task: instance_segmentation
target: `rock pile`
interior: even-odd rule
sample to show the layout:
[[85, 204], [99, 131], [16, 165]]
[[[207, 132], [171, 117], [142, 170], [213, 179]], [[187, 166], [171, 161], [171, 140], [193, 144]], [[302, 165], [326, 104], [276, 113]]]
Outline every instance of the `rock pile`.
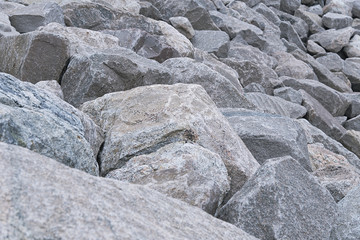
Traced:
[[360, 8], [360, 2], [355, 0], [156, 0], [0, 0], [0, 239], [255, 239], [360, 239], [360, 210]]

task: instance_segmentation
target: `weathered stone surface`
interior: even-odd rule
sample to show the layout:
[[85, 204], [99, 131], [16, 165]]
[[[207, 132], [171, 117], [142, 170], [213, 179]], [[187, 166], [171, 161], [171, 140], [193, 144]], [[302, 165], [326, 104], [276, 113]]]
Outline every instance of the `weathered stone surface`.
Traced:
[[219, 73], [213, 70], [209, 67], [192, 59], [188, 58], [175, 58], [165, 61], [162, 65], [165, 67], [169, 68], [173, 75], [172, 79], [169, 79], [168, 84], [183, 83], [198, 84], [202, 86], [206, 91], [218, 107], [239, 107], [250, 108], [254, 109], [254, 105], [249, 102], [244, 96], [243, 93], [242, 88], [239, 82], [233, 82]]
[[352, 25], [353, 19], [349, 16], [341, 14], [334, 13], [328, 12], [322, 17], [322, 21], [323, 25], [329, 29], [339, 29], [348, 27]]
[[312, 40], [318, 43], [328, 51], [337, 53], [338, 52], [349, 43], [350, 39], [354, 33], [354, 29], [351, 27], [346, 27], [348, 28], [338, 29], [340, 30], [331, 29], [318, 33], [314, 34], [310, 36], [310, 40]]
[[303, 98], [303, 106], [307, 109], [307, 113], [306, 117], [311, 124], [325, 132], [329, 136], [337, 140], [341, 139], [346, 132], [346, 129], [338, 123], [334, 117], [314, 98], [303, 90], [299, 90], [302, 94]]
[[345, 113], [348, 118], [353, 118], [359, 115], [360, 115], [360, 95], [357, 93], [349, 93], [345, 94], [344, 92], [343, 96], [350, 102], [350, 105]]
[[346, 52], [347, 57], [351, 58], [352, 57], [360, 57], [360, 37], [359, 35], [355, 35], [350, 41], [348, 45], [344, 48], [345, 54]]
[[282, 84], [288, 87], [298, 90], [303, 89], [314, 98], [321, 103], [323, 107], [329, 111], [333, 116], [343, 116], [350, 104], [346, 97], [341, 93], [317, 81], [312, 80], [302, 79], [282, 78], [281, 80]]
[[173, 17], [169, 18], [169, 20], [171, 23], [173, 27], [174, 27], [181, 33], [189, 39], [191, 39], [194, 37], [195, 33], [195, 32], [190, 22], [187, 18], [179, 16], [177, 17]]
[[360, 185], [359, 185], [348, 193], [347, 196], [338, 203], [338, 216], [333, 230], [331, 236], [330, 240], [343, 239], [356, 239], [360, 238], [360, 232], [359, 228], [360, 220]]
[[215, 214], [216, 209], [218, 208], [230, 187], [226, 168], [219, 155], [212, 152], [200, 146], [188, 143], [174, 143], [166, 146], [153, 153], [146, 155], [140, 155], [129, 160], [122, 168], [112, 171], [106, 175], [106, 177], [137, 184], [145, 185], [171, 197], [176, 198], [198, 207], [211, 214]]
[[205, 51], [209, 53], [213, 53], [218, 57], [224, 58], [227, 57], [230, 45], [230, 40], [228, 34], [222, 31], [215, 31], [203, 30], [201, 31], [195, 31], [195, 34], [193, 38], [192, 37], [192, 42], [195, 48], [198, 48]]
[[18, 8], [12, 11], [10, 17], [11, 25], [16, 28], [17, 32], [23, 33], [30, 32], [36, 30], [38, 27], [46, 25], [52, 22], [56, 22], [60, 24], [65, 25], [64, 20], [64, 16], [61, 8], [58, 4], [51, 2], [47, 3], [39, 4], [33, 4], [23, 8]]
[[302, 97], [301, 93], [300, 93], [296, 90], [290, 87], [282, 87], [274, 90], [274, 96], [280, 97], [286, 100], [294, 103], [299, 104], [301, 105], [302, 101]]
[[244, 186], [219, 212], [218, 217], [235, 225], [261, 239], [329, 239], [330, 233], [336, 214], [336, 205], [329, 192], [319, 184], [317, 180], [301, 167], [295, 160], [290, 157], [282, 157], [268, 160]]
[[344, 66], [344, 61], [338, 54], [330, 52], [323, 56], [316, 58], [317, 61], [326, 67], [331, 71], [336, 72], [342, 71]]
[[[8, 15], [0, 11], [0, 38], [6, 36], [14, 36], [19, 35], [19, 34], [13, 26], [11, 26]], [[0, 8], [2, 7], [1, 5]]]
[[352, 14], [354, 18], [360, 18], [360, 3], [358, 1], [354, 1], [353, 3], [352, 10]]
[[344, 198], [349, 191], [360, 183], [360, 176], [359, 171], [354, 166], [350, 165], [346, 158], [342, 155], [336, 154], [331, 151], [327, 150], [320, 142], [315, 144], [309, 144], [308, 147], [309, 152], [310, 160], [312, 164], [313, 171], [313, 175], [320, 181], [321, 185], [327, 188], [333, 197], [336, 202], [337, 202]]
[[77, 168], [93, 175], [98, 175], [99, 171], [96, 156], [99, 150], [103, 140], [99, 128], [85, 115], [81, 112], [52, 94], [48, 94], [44, 91], [30, 83], [23, 82], [7, 74], [0, 73], [0, 116], [0, 141], [28, 148], [43, 155], [51, 157], [71, 167]]
[[323, 14], [323, 10], [321, 5], [319, 4], [315, 5], [313, 5], [308, 8], [307, 11], [311, 13], [313, 13], [319, 16], [322, 16]]
[[227, 168], [231, 181], [231, 189], [227, 197], [232, 196], [258, 168], [258, 164], [243, 142], [236, 134], [202, 87], [198, 85], [184, 84], [170, 85], [154, 85], [146, 87], [140, 87], [129, 91], [109, 94], [90, 102], [86, 102], [82, 107], [106, 133], [103, 149], [99, 156], [102, 175], [122, 166], [131, 158], [140, 155], [151, 153], [170, 143], [186, 141], [195, 143], [219, 155]]
[[347, 120], [343, 126], [348, 130], [353, 130], [360, 131], [360, 115], [359, 115], [355, 117], [348, 120]]
[[257, 161], [262, 164], [268, 159], [276, 157], [281, 157], [289, 155], [298, 161], [303, 167], [309, 171], [311, 171], [311, 166], [310, 164], [306, 138], [304, 131], [297, 122], [289, 118], [263, 113], [239, 109], [222, 109], [222, 112], [225, 116], [235, 131], [244, 142], [248, 148], [252, 153]]
[[2, 55], [0, 58], [0, 71], [8, 73], [24, 81], [35, 83], [39, 81], [52, 79], [59, 80], [62, 71], [69, 57], [68, 41], [64, 37], [50, 33], [40, 32], [33, 32], [16, 36], [4, 37], [0, 38], [0, 51]]
[[281, 0], [280, 3], [280, 10], [281, 10], [288, 13], [293, 14], [299, 8], [301, 4], [301, 0]]
[[294, 43], [297, 47], [304, 51], [306, 51], [306, 49], [303, 43], [295, 30], [289, 22], [282, 22], [280, 23], [281, 37], [287, 39], [290, 43]]
[[335, 13], [342, 14], [346, 15], [351, 16], [351, 12], [352, 4], [348, 4], [352, 1], [342, 0], [333, 0], [329, 1], [326, 1], [326, 5], [323, 8], [323, 10], [325, 14], [329, 12]]
[[244, 88], [244, 92], [246, 93], [257, 92], [261, 93], [266, 94], [266, 91], [264, 87], [258, 83], [254, 82], [249, 84], [245, 87]]
[[237, 18], [227, 15], [221, 13], [216, 11], [210, 11], [211, 18], [220, 29], [225, 32], [229, 35], [231, 39], [235, 38], [238, 34], [243, 36], [243, 37], [247, 35], [262, 35], [263, 31], [259, 28], [253, 25], [243, 21]]
[[317, 79], [317, 77], [314, 72], [312, 68], [310, 67], [305, 63], [304, 62], [297, 59], [292, 55], [288, 53], [282, 52], [271, 55], [273, 56], [277, 59], [278, 63], [277, 67], [275, 68], [275, 72], [277, 73], [279, 77], [283, 76], [294, 77], [292, 78], [303, 79]]
[[281, 22], [280, 18], [272, 11], [269, 7], [262, 3], [261, 3], [252, 8], [255, 10], [255, 11], [261, 14], [265, 17], [270, 21], [276, 25], [279, 26]]
[[100, 97], [107, 93], [128, 90], [135, 87], [156, 84], [163, 84], [170, 83], [171, 79], [171, 75], [168, 69], [155, 61], [147, 59], [136, 54], [132, 51], [124, 48], [116, 48], [118, 49], [104, 51], [93, 54], [89, 56], [77, 55], [72, 56], [71, 60], [61, 81], [62, 88], [64, 95], [64, 99], [71, 104], [77, 107], [83, 103]]
[[245, 96], [250, 102], [254, 104], [257, 108], [269, 113], [276, 114], [287, 117], [292, 118], [299, 118], [303, 117], [306, 113], [306, 109], [300, 105], [290, 102], [278, 97], [274, 96], [270, 96], [265, 94], [259, 93], [246, 93]]
[[[24, 238], [33, 239], [67, 239], [71, 238], [80, 239], [114, 239], [118, 238], [127, 239], [231, 239], [257, 240], [251, 236], [240, 229], [232, 225], [219, 220], [201, 210], [145, 187], [108, 179], [93, 177], [62, 165], [51, 159], [17, 146], [0, 143], [0, 159], [2, 163], [0, 167], [0, 180], [2, 188], [0, 196], [1, 203], [0, 212], [0, 239], [20, 239]], [[186, 230], [183, 229], [186, 222]]]
[[299, 50], [296, 50], [292, 52], [292, 53], [294, 57], [306, 63], [312, 67], [320, 82], [338, 91], [343, 92], [352, 92], [352, 90], [350, 86], [349, 86], [335, 75], [323, 65], [316, 61], [313, 57], [306, 53]]
[[162, 15], [158, 9], [149, 2], [142, 1], [138, 4], [140, 4], [140, 8], [139, 13], [140, 14], [147, 17], [157, 20], [161, 20], [163, 18]]
[[319, 45], [318, 44], [311, 40], [310, 39], [307, 43], [307, 51], [312, 54], [314, 55], [319, 54], [325, 54], [326, 52], [324, 48], [323, 48]]
[[63, 93], [61, 87], [57, 81], [55, 80], [47, 80], [49, 81], [44, 80], [46, 81], [41, 81], [36, 83], [35, 86], [36, 86], [46, 91], [47, 92], [52, 93], [58, 97], [62, 99], [64, 98]]
[[345, 61], [344, 66], [343, 73], [347, 76], [351, 83], [351, 86], [354, 91], [359, 91], [360, 89], [360, 58], [347, 58]]
[[358, 131], [352, 130], [348, 130], [339, 141], [348, 149], [359, 157], [360, 157], [360, 132]]

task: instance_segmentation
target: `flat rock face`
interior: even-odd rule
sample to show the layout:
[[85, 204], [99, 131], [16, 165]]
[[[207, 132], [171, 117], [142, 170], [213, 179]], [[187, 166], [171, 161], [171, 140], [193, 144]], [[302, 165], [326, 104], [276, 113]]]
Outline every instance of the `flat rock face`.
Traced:
[[[257, 238], [251, 236], [240, 229], [232, 225], [219, 220], [197, 208], [190, 206], [183, 202], [170, 198], [151, 189], [114, 180], [93, 177], [89, 175], [62, 165], [51, 159], [20, 147], [3, 143], [0, 143], [0, 159], [2, 163], [0, 167], [0, 181], [2, 188], [0, 196], [1, 203], [0, 210], [0, 239], [71, 239], [114, 239], [118, 238], [127, 239], [234, 239], [256, 240]], [[181, 228], [186, 223], [186, 232]]]
[[62, 99], [64, 98], [63, 93], [61, 87], [57, 81], [55, 80], [48, 80], [46, 81], [41, 81], [36, 83], [35, 86], [36, 86], [48, 92], [48, 93], [52, 93], [58, 97]]
[[341, 14], [334, 13], [328, 12], [322, 18], [322, 22], [325, 27], [332, 29], [339, 29], [348, 27], [352, 25], [353, 19], [349, 16]]
[[96, 157], [102, 143], [102, 138], [100, 130], [88, 117], [81, 112], [52, 94], [48, 94], [44, 91], [29, 83], [25, 83], [9, 75], [1, 73], [0, 76], [0, 116], [0, 141], [11, 144], [18, 145], [52, 158], [71, 167], [77, 168], [93, 175], [98, 175], [99, 171]]
[[171, 86], [167, 85], [155, 85], [147, 87], [140, 87], [129, 91], [107, 94], [100, 98], [83, 104], [81, 108], [84, 112], [90, 115], [93, 119], [106, 133], [104, 146], [98, 158], [101, 163], [101, 174], [105, 175], [110, 171], [124, 166], [127, 161], [136, 156], [152, 153], [169, 144], [183, 141], [197, 144], [219, 155], [224, 163], [231, 179], [231, 187], [230, 196], [238, 190], [251, 175], [255, 172], [259, 165], [245, 145], [232, 129], [224, 117], [218, 110], [203, 88], [198, 85], [184, 84], [176, 84]]
[[300, 163], [303, 167], [309, 171], [311, 171], [305, 133], [299, 124], [295, 121], [289, 118], [283, 117], [251, 111], [238, 109], [222, 109], [222, 112], [238, 135], [243, 140], [258, 162], [262, 164], [269, 158], [280, 157], [290, 155]]
[[317, 61], [329, 69], [330, 71], [335, 72], [339, 72], [343, 70], [344, 66], [344, 61], [338, 54], [334, 53], [327, 53], [326, 55], [316, 58]]
[[298, 164], [295, 160], [290, 157], [282, 157], [268, 160], [244, 186], [240, 191], [235, 194], [232, 198], [218, 213], [218, 217], [235, 225], [261, 239], [329, 239], [331, 230], [335, 219], [336, 206], [335, 202], [329, 192], [318, 183], [319, 182]]
[[219, 155], [197, 145], [188, 143], [174, 143], [166, 146], [151, 154], [138, 156], [131, 159], [121, 168], [108, 173], [106, 177], [128, 182], [145, 185], [171, 197], [176, 198], [198, 207], [211, 214], [215, 214], [216, 209], [221, 204], [226, 193], [230, 190], [230, 186], [227, 171], [225, 166]]
[[107, 93], [128, 90], [140, 86], [155, 84], [162, 84], [170, 83], [171, 79], [171, 75], [168, 68], [162, 66], [158, 62], [144, 58], [127, 49], [121, 48], [112, 50], [104, 51], [93, 54], [89, 56], [78, 55], [74, 55], [71, 59], [65, 73], [62, 78], [61, 84], [65, 99], [69, 103], [77, 107], [83, 103], [100, 97]]
[[227, 57], [228, 52], [230, 45], [230, 40], [228, 34], [224, 32], [220, 31], [213, 31], [204, 30], [200, 31], [195, 31], [195, 34], [193, 38], [192, 37], [192, 42], [194, 46], [195, 47], [210, 53], [214, 53], [216, 56], [221, 57]]
[[348, 45], [344, 48], [344, 50], [349, 58], [354, 57], [360, 57], [360, 35], [355, 35], [350, 41]]
[[356, 57], [357, 58], [347, 58], [345, 61], [344, 65], [344, 69], [343, 71], [350, 81], [352, 85], [353, 90], [355, 91], [359, 91], [360, 89], [360, 58]]

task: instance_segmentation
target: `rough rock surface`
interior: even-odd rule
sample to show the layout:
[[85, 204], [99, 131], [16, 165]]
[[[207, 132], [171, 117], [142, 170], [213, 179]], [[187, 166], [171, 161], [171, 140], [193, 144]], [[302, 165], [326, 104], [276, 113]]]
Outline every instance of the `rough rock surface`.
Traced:
[[61, 87], [57, 81], [55, 80], [50, 80], [46, 81], [41, 81], [36, 83], [35, 86], [36, 86], [48, 92], [48, 93], [52, 93], [56, 95], [58, 97], [62, 99], [64, 98], [63, 93]]
[[179, 199], [198, 207], [211, 214], [215, 214], [216, 210], [221, 203], [226, 193], [230, 190], [230, 186], [226, 168], [219, 155], [212, 152], [200, 146], [188, 143], [174, 143], [166, 146], [153, 153], [146, 155], [140, 155], [129, 160], [122, 168], [112, 171], [106, 175], [106, 177], [128, 182], [145, 185], [171, 197]]
[[235, 193], [256, 170], [259, 165], [240, 138], [233, 131], [231, 127], [201, 86], [197, 85], [176, 84], [171, 86], [165, 85], [155, 85], [147, 87], [140, 87], [129, 91], [107, 94], [93, 101], [84, 103], [81, 109], [92, 117], [95, 122], [106, 132], [105, 141], [102, 151], [99, 156], [101, 174], [105, 175], [110, 171], [121, 167], [133, 157], [153, 152], [168, 144], [182, 141], [195, 143], [219, 155], [224, 163], [231, 179], [231, 189], [229, 196]]
[[44, 91], [30, 83], [23, 82], [9, 75], [1, 73], [0, 76], [0, 116], [0, 141], [24, 147], [52, 158], [71, 167], [77, 168], [94, 175], [98, 175], [99, 171], [96, 159], [97, 154], [102, 143], [102, 137], [99, 128], [85, 115], [81, 112], [52, 94], [48, 94]]
[[[240, 229], [232, 225], [219, 220], [205, 213], [201, 210], [147, 188], [118, 181], [93, 177], [81, 172], [62, 165], [51, 159], [23, 148], [8, 144], [0, 143], [0, 175], [1, 190], [0, 199], [2, 203], [0, 209], [0, 239], [67, 239], [71, 238], [82, 239], [116, 239], [120, 237], [124, 239], [235, 239], [257, 240], [251, 236]], [[186, 223], [186, 232], [182, 228]]]
[[201, 31], [195, 31], [195, 34], [193, 38], [192, 37], [192, 42], [194, 46], [195, 47], [210, 53], [213, 53], [218, 57], [222, 58], [227, 57], [230, 45], [230, 40], [228, 34], [224, 32], [220, 31], [215, 31], [203, 30]]
[[349, 43], [344, 49], [345, 53], [346, 53], [347, 57], [351, 58], [352, 57], [360, 57], [360, 35], [357, 34], [351, 39]]
[[232, 198], [218, 213], [218, 217], [235, 225], [261, 239], [329, 239], [335, 217], [336, 207], [335, 202], [329, 192], [324, 188], [305, 170], [295, 160], [290, 157], [283, 157], [268, 160], [244, 186], [240, 191], [235, 194]]
[[353, 19], [349, 16], [341, 14], [334, 13], [328, 12], [322, 18], [322, 22], [324, 26], [330, 29], [339, 29], [349, 27], [352, 25]]
[[350, 80], [352, 88], [355, 91], [359, 91], [360, 89], [360, 58], [356, 57], [357, 58], [348, 58], [345, 60], [343, 72], [348, 78]]

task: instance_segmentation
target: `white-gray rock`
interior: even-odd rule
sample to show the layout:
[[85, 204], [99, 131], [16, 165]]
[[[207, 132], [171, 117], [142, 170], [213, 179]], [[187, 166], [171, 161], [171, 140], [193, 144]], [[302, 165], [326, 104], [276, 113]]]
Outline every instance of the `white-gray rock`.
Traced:
[[325, 54], [326, 52], [324, 48], [323, 48], [319, 45], [313, 41], [312, 40], [308, 40], [307, 45], [307, 51], [312, 54], [314, 55], [319, 54]]
[[329, 29], [338, 29], [345, 28], [351, 26], [352, 26], [353, 19], [349, 16], [346, 15], [329, 12], [322, 17], [322, 21], [323, 25]]
[[52, 93], [58, 97], [62, 99], [64, 98], [63, 93], [61, 87], [57, 81], [55, 80], [44, 80], [46, 81], [41, 81], [36, 83], [35, 86], [36, 86], [50, 93]]
[[344, 61], [338, 54], [330, 52], [323, 56], [316, 58], [317, 61], [326, 67], [331, 71], [335, 72], [339, 72], [343, 70], [344, 65]]
[[345, 113], [348, 118], [353, 118], [359, 115], [360, 115], [360, 94], [358, 93], [344, 93], [343, 95], [350, 103], [350, 105]]
[[346, 46], [345, 46], [344, 50], [347, 56], [347, 57], [351, 58], [352, 57], [360, 57], [360, 35], [356, 34], [350, 41], [348, 45]]
[[340, 140], [340, 141], [345, 147], [356, 155], [360, 158], [360, 132], [355, 130], [348, 130], [343, 136]]
[[185, 17], [177, 16], [179, 17], [173, 17], [169, 18], [169, 20], [171, 23], [173, 27], [174, 27], [181, 33], [189, 39], [191, 39], [194, 37], [195, 33], [195, 32], [189, 20]]
[[360, 89], [360, 58], [358, 57], [354, 58], [349, 58], [345, 59], [344, 67], [343, 72], [348, 78], [350, 80], [352, 89], [355, 91], [359, 91]]
[[299, 104], [301, 105], [302, 101], [302, 96], [300, 92], [290, 87], [279, 87], [281, 88], [274, 89], [274, 96], [280, 97], [286, 100], [294, 103]]
[[198, 48], [209, 53], [213, 53], [218, 57], [223, 58], [227, 57], [230, 45], [230, 39], [227, 33], [222, 31], [221, 31], [200, 30], [202, 31], [195, 31], [195, 35], [194, 36], [191, 40], [195, 48]]

